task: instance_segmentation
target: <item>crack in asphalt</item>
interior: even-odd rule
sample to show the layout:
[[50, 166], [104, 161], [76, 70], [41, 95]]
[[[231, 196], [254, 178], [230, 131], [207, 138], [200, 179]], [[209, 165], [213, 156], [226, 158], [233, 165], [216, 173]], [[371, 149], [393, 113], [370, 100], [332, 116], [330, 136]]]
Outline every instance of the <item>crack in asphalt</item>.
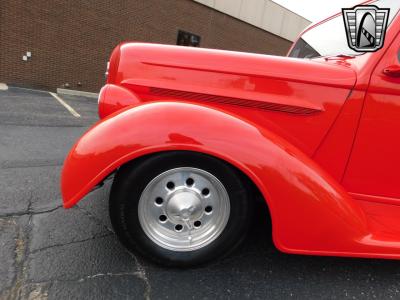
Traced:
[[73, 241], [64, 243], [56, 244], [40, 248], [30, 251], [29, 254], [35, 254], [39, 252], [44, 251], [48, 249], [60, 247], [75, 244], [77, 244], [93, 240], [100, 239], [106, 237], [112, 236], [112, 234], [108, 233], [107, 234], [97, 235], [96, 235], [92, 237], [80, 240]]
[[62, 205], [57, 206], [53, 208], [46, 210], [39, 211], [31, 210], [31, 200], [29, 200], [29, 203], [27, 211], [17, 212], [15, 212], [0, 214], [0, 218], [6, 218], [19, 217], [27, 215], [31, 216], [36, 215], [54, 212], [55, 211], [60, 208], [62, 208]]
[[84, 282], [84, 281], [98, 278], [107, 277], [118, 277], [129, 276], [133, 276], [142, 280], [140, 272], [128, 272], [114, 273], [108, 272], [110, 273], [99, 273], [78, 278], [70, 279], [57, 279], [45, 281], [33, 282], [29, 284], [32, 285], [40, 285], [51, 284], [59, 282]]
[[105, 228], [105, 229], [111, 233], [115, 234], [114, 230], [110, 227], [105, 224], [94, 215], [82, 207], [78, 204], [79, 205], [74, 206], [90, 219], [96, 223], [98, 225]]
[[[30, 300], [44, 300], [48, 299], [48, 291], [52, 284], [53, 283], [43, 284], [38, 284], [34, 283], [36, 284], [27, 284], [23, 286], [25, 294], [24, 294], [27, 299]], [[30, 286], [33, 289], [28, 290]]]
[[[136, 271], [138, 272], [132, 272], [110, 273], [99, 273], [78, 278], [72, 279], [58, 279], [46, 281], [36, 282], [28, 284], [27, 286], [32, 285], [42, 287], [45, 285], [49, 285], [49, 287], [55, 283], [62, 283], [66, 282], [75, 283], [75, 282], [80, 283], [90, 280], [98, 278], [115, 277], [134, 277], [143, 281], [143, 275], [141, 271]], [[144, 281], [145, 285], [145, 289], [143, 297], [147, 300], [150, 300], [150, 296], [148, 286], [146, 282]]]
[[109, 277], [128, 276], [134, 276], [141, 279], [141, 275], [140, 272], [123, 272], [121, 273], [100, 273], [86, 276], [74, 281], [82, 282], [86, 280], [102, 277]]
[[17, 272], [16, 273], [16, 277], [11, 288], [5, 291], [4, 298], [15, 299], [28, 298], [32, 296], [39, 295], [47, 297], [47, 291], [43, 290], [43, 284], [52, 284], [55, 282], [81, 282], [92, 279], [102, 277], [129, 276], [133, 276], [143, 281], [145, 286], [144, 295], [145, 300], [150, 299], [151, 288], [144, 268], [133, 254], [126, 250], [130, 256], [134, 261], [137, 271], [133, 272], [111, 273], [101, 273], [90, 275], [76, 279], [54, 280], [43, 282], [37, 282], [33, 285], [40, 287], [30, 291], [25, 289], [33, 284], [32, 283], [28, 284], [25, 284], [26, 278], [26, 268], [24, 265], [27, 258], [31, 255], [48, 249], [81, 243], [114, 235], [112, 229], [107, 226], [86, 210], [80, 207], [77, 208], [84, 213], [89, 218], [99, 224], [107, 230], [107, 234], [99, 235], [82, 240], [63, 243], [40, 248], [32, 251], [29, 251], [27, 246], [32, 229], [32, 218], [34, 215], [50, 213], [62, 207], [62, 205], [47, 210], [37, 211], [31, 211], [32, 199], [32, 195], [29, 199], [28, 209], [26, 212], [6, 214], [1, 215], [0, 219], [6, 220], [8, 218], [14, 217], [29, 216], [27, 231], [25, 231], [13, 220], [13, 225], [18, 227], [18, 237], [16, 240], [16, 256], [14, 261]]
[[[136, 266], [137, 272], [135, 272], [131, 273], [136, 275], [135, 276], [139, 278], [144, 282], [145, 286], [144, 299], [149, 300], [151, 299], [151, 285], [146, 273], [145, 267], [141, 264], [138, 258], [132, 253], [124, 247], [124, 249], [128, 254], [134, 261]], [[95, 216], [90, 213], [90, 212], [78, 205], [76, 207], [81, 211], [89, 218], [91, 219], [114, 235], [115, 235], [115, 233], [112, 228], [109, 227], [102, 222]]]
[[28, 251], [27, 246], [29, 239], [29, 235], [31, 231], [31, 220], [32, 216], [29, 216], [26, 228], [23, 229], [20, 225], [15, 222], [14, 223], [18, 231], [17, 237], [15, 241], [15, 252], [14, 265], [16, 272], [12, 287], [7, 290], [4, 293], [8, 299], [23, 299], [27, 298], [23, 294], [23, 289], [26, 278], [26, 273], [25, 262], [27, 257]]
[[[63, 243], [40, 248], [32, 251], [28, 251], [27, 246], [32, 229], [32, 217], [35, 215], [51, 213], [62, 207], [62, 205], [57, 206], [50, 209], [38, 211], [32, 211], [32, 195], [29, 196], [28, 211], [11, 213], [1, 214], [0, 219], [14, 218], [16, 217], [29, 216], [28, 226], [28, 230], [25, 234], [22, 229], [18, 227], [19, 232], [16, 244], [16, 255], [15, 262], [17, 271], [16, 278], [12, 287], [7, 291], [6, 291], [10, 299], [19, 299], [19, 298], [27, 295], [21, 295], [26, 292], [24, 289], [26, 276], [24, 263], [28, 256], [49, 249], [74, 244], [81, 243], [110, 236], [115, 235], [114, 231], [95, 216], [85, 209], [81, 207], [75, 206], [90, 219], [107, 230], [108, 234], [99, 235], [82, 240]], [[151, 285], [146, 273], [144, 266], [140, 262], [138, 258], [132, 253], [125, 249], [134, 262], [137, 271], [133, 272], [113, 273], [99, 273], [72, 280], [54, 280], [46, 282], [34, 283], [38, 284], [60, 282], [66, 282], [70, 281], [75, 282], [80, 282], [100, 277], [125, 276], [133, 276], [143, 281], [145, 288], [143, 297], [147, 300], [150, 300], [151, 290]], [[31, 291], [36, 295], [38, 293], [43, 295], [41, 287], [40, 290], [35, 289]], [[14, 222], [16, 227], [18, 225]]]
[[146, 271], [144, 267], [139, 261], [137, 257], [132, 253], [126, 249], [125, 249], [130, 256], [134, 259], [138, 272], [135, 272], [138, 274], [138, 278], [139, 278], [144, 281], [145, 286], [144, 299], [149, 300], [151, 299], [151, 285], [146, 273]]

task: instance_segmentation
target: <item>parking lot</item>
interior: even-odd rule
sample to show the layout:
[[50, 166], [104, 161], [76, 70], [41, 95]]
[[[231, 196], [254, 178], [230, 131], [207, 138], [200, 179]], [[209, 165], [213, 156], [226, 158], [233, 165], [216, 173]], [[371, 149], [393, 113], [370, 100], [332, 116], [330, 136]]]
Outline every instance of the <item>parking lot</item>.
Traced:
[[120, 244], [114, 235], [109, 221], [107, 203], [109, 184], [87, 196], [77, 207], [65, 211], [61, 205], [59, 181], [63, 160], [75, 140], [92, 124], [97, 121], [97, 103], [94, 99], [72, 96], [59, 96], [81, 116], [77, 118], [49, 93], [12, 87], [5, 91], [0, 91], [0, 299], [220, 299], [280, 299], [284, 298], [321, 299], [362, 299], [369, 298], [384, 299], [400, 297], [400, 262], [393, 261], [299, 256], [281, 254], [272, 246], [268, 224], [261, 219], [262, 214], [257, 215], [248, 238], [243, 245], [229, 257], [200, 268], [185, 270], [166, 269], [154, 265], [127, 252]]

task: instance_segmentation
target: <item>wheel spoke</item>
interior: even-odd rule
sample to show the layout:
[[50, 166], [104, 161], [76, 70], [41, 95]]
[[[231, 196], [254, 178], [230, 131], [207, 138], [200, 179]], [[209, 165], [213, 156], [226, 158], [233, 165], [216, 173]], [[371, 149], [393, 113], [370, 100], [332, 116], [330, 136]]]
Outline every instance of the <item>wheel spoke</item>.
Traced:
[[189, 245], [191, 245], [193, 237], [192, 238], [192, 233], [193, 227], [189, 220], [185, 220], [184, 222], [188, 230], [187, 234], [187, 238], [189, 242]]

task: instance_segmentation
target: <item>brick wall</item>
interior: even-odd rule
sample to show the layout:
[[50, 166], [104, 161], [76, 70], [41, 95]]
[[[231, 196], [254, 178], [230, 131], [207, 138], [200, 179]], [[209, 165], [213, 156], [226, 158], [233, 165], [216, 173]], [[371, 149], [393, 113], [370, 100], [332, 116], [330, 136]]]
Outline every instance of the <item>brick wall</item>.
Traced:
[[[96, 92], [103, 85], [106, 62], [112, 50], [119, 42], [129, 40], [172, 44], [176, 43], [178, 29], [201, 35], [201, 47], [214, 48], [280, 55], [284, 55], [292, 43], [281, 38], [190, 0], [116, 0], [112, 1], [100, 0], [37, 0], [33, 1], [15, 0], [3, 0], [0, 12], [0, 82], [52, 90], [69, 82], [70, 88]], [[21, 57], [28, 51], [32, 51], [32, 58], [25, 62]], [[78, 86], [79, 81], [83, 86]]]

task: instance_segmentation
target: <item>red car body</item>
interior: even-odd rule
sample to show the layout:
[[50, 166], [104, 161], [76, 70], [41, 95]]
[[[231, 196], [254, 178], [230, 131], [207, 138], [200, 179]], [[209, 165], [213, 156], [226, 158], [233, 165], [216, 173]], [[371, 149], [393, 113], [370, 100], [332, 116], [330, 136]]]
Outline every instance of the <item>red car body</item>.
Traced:
[[110, 174], [126, 163], [148, 154], [174, 150], [187, 150], [204, 153], [218, 158], [236, 167], [252, 181], [262, 194], [268, 206], [272, 222], [274, 244], [279, 250], [288, 253], [400, 259], [400, 64], [398, 56], [400, 45], [400, 18], [397, 14], [388, 30], [384, 47], [376, 52], [353, 57], [326, 57], [312, 60], [142, 43], [125, 43], [118, 46], [111, 55], [108, 79], [99, 96], [99, 114], [101, 118], [73, 147], [65, 162], [62, 174], [62, 194], [65, 208], [72, 207]]

